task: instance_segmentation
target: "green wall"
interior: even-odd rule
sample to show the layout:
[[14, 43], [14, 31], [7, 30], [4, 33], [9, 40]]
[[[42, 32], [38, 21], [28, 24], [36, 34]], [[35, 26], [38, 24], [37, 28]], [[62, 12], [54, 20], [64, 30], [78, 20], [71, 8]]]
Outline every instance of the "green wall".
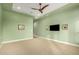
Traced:
[[12, 5], [14, 4], [10, 3], [1, 3], [3, 9], [10, 10], [12, 10]]
[[2, 25], [1, 22], [2, 24], [2, 19], [1, 14], [2, 16], [2, 12], [1, 3], [0, 6], [0, 44], [2, 40], [2, 27], [1, 29]]
[[[53, 40], [57, 40], [61, 41], [68, 42], [76, 44], [79, 44], [79, 32], [75, 30], [75, 26], [76, 22], [78, 22], [79, 20], [79, 4], [69, 4], [57, 10], [47, 14], [42, 17], [38, 19], [37, 20], [37, 30], [39, 31], [36, 31], [36, 35], [37, 34], [40, 36], [47, 38], [51, 38]], [[51, 25], [55, 25], [56, 24], [60, 24], [60, 31], [54, 32], [56, 31], [49, 31], [49, 26]], [[68, 24], [68, 30], [63, 30], [62, 27], [63, 24]], [[78, 25], [79, 25], [79, 24], [76, 24]], [[77, 28], [79, 28], [78, 26]]]
[[[0, 41], [4, 42], [9, 41], [17, 40], [24, 39], [29, 39], [33, 38], [33, 17], [31, 15], [20, 13], [13, 11], [12, 10], [12, 3], [2, 3], [4, 4], [0, 4]], [[25, 26], [25, 29], [23, 30], [18, 30], [18, 25], [21, 24]]]
[[[33, 38], [33, 17], [23, 14], [22, 14], [15, 12], [4, 10], [3, 11], [3, 37], [4, 41], [6, 41], [17, 40], [27, 38], [25, 39], [32, 38]], [[20, 31], [19, 29], [18, 31], [18, 24], [22, 24], [25, 25], [25, 30]]]

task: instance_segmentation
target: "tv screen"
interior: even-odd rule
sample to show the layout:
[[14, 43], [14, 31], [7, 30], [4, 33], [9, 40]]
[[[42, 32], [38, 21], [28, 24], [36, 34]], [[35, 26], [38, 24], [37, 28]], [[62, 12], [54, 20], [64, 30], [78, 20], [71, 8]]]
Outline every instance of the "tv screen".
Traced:
[[50, 25], [50, 31], [59, 31], [60, 29], [60, 28], [59, 24], [55, 24], [57, 25]]

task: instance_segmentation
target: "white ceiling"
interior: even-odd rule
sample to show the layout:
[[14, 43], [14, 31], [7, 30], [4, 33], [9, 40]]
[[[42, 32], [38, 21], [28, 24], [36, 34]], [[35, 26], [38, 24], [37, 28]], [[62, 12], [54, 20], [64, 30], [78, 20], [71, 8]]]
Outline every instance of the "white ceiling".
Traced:
[[46, 14], [59, 8], [67, 4], [68, 3], [43, 3], [42, 5], [50, 4], [49, 5], [49, 6], [43, 10], [43, 11], [42, 15], [39, 11], [31, 9], [32, 8], [39, 8], [39, 7], [38, 3], [14, 3], [12, 8], [13, 10], [18, 12], [25, 13], [35, 16], [35, 18], [37, 18]]

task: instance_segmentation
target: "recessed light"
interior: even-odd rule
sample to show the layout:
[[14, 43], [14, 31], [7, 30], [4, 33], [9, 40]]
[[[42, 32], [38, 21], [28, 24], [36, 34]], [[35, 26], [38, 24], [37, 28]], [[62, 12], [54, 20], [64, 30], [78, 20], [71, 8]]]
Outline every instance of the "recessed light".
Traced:
[[19, 7], [18, 5], [17, 9], [21, 9], [20, 5]]

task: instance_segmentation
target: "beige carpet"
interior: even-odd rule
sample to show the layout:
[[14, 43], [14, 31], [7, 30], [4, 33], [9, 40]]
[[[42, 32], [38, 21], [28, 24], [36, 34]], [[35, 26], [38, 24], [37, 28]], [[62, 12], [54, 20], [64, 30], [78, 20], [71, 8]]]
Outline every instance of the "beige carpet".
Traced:
[[79, 55], [79, 47], [70, 46], [68, 45], [62, 44], [48, 40], [44, 39], [37, 38], [33, 39], [22, 41], [11, 43], [5, 44], [0, 48], [0, 52], [1, 56], [3, 54], [7, 55], [5, 54], [11, 55], [9, 54], [18, 55], [57, 55], [55, 54], [60, 55], [64, 55], [65, 54], [70, 55], [74, 54]]

